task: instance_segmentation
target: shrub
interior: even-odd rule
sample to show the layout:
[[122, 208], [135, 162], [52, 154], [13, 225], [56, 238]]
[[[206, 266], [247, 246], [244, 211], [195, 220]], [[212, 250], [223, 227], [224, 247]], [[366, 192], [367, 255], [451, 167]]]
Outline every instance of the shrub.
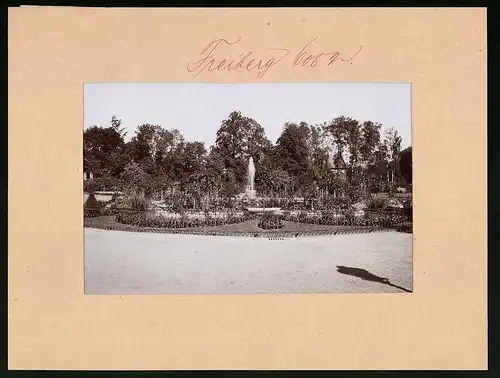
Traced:
[[320, 223], [324, 225], [337, 225], [339, 221], [339, 218], [334, 215], [335, 214], [329, 212], [325, 212], [324, 214], [323, 212], [321, 219], [320, 218]]
[[307, 223], [308, 218], [307, 217], [307, 212], [305, 211], [300, 211], [297, 217], [298, 221], [299, 222], [303, 223]]
[[119, 207], [118, 209], [117, 201], [112, 199], [111, 201], [105, 204], [103, 204], [102, 210], [102, 214], [104, 215], [111, 216], [116, 215], [118, 212]]
[[352, 209], [348, 209], [345, 214], [345, 218], [347, 219], [349, 223], [353, 223], [353, 222], [356, 217], [355, 216], [355, 211]]
[[374, 197], [376, 198], [371, 198], [368, 202], [367, 206], [369, 209], [376, 210], [382, 210], [388, 207], [388, 199], [384, 197]]
[[412, 221], [413, 213], [413, 209], [412, 202], [410, 201], [408, 201], [404, 204], [403, 213], [407, 220], [411, 222]]
[[93, 193], [92, 192], [97, 189], [95, 189], [94, 179], [89, 179], [85, 181], [83, 187], [85, 192]]
[[257, 207], [258, 205], [257, 200], [253, 199], [252, 199], [248, 201], [248, 207]]
[[146, 198], [144, 194], [136, 192], [131, 192], [126, 195], [125, 200], [125, 207], [138, 211], [145, 211], [149, 209], [150, 207], [150, 203], [148, 199]]
[[136, 226], [144, 226], [145, 224], [145, 214], [136, 213], [132, 212], [119, 212], [116, 216], [116, 222]]
[[259, 221], [258, 226], [259, 227], [263, 229], [279, 229], [283, 227], [283, 222], [280, 215], [274, 214], [263, 214]]
[[102, 211], [100, 202], [95, 197], [94, 193], [90, 193], [87, 199], [84, 204], [84, 217], [88, 218], [89, 217], [96, 217], [101, 216]]

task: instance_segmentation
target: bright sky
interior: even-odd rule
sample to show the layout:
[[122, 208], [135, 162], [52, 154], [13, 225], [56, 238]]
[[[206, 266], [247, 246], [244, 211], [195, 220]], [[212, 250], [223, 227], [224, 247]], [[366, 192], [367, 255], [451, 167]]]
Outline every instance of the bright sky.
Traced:
[[264, 128], [269, 139], [273, 142], [278, 138], [285, 122], [319, 124], [341, 115], [354, 118], [361, 122], [369, 120], [383, 124], [382, 131], [393, 126], [402, 138], [402, 148], [411, 145], [411, 85], [406, 83], [87, 83], [84, 87], [84, 127], [97, 126], [109, 127], [111, 118], [114, 114], [123, 121], [122, 125], [127, 131], [127, 140], [132, 137], [138, 125], [146, 123], [159, 125], [167, 129], [177, 128], [187, 140], [205, 142], [208, 147], [215, 142], [216, 132], [225, 118], [233, 111], [241, 111], [243, 115], [254, 119]]

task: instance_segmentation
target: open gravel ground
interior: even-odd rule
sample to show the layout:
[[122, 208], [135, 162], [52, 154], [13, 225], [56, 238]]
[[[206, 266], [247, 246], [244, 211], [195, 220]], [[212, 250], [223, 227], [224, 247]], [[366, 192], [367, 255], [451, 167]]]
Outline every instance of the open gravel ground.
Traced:
[[397, 292], [403, 293], [412, 291], [412, 234], [391, 232], [303, 237], [280, 240], [238, 237], [139, 233], [85, 228], [85, 294], [145, 294], [268, 293]]

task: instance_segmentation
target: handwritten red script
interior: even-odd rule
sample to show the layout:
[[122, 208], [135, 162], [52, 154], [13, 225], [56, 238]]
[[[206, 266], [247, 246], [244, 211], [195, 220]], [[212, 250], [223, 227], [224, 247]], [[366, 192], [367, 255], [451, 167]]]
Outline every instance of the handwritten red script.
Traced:
[[[188, 63], [187, 68], [188, 72], [192, 73], [195, 77], [204, 72], [223, 71], [231, 72], [244, 70], [257, 73], [257, 78], [261, 78], [267, 73], [269, 69], [273, 68], [290, 55], [290, 50], [283, 48], [266, 49], [267, 53], [265, 57], [256, 57], [253, 51], [242, 52], [236, 57], [232, 54], [232, 58], [228, 56], [228, 47], [234, 47], [238, 45], [241, 40], [240, 36], [236, 41], [232, 42], [225, 39], [216, 39], [212, 41], [201, 50], [200, 54], [201, 58]], [[351, 56], [347, 58], [342, 57], [341, 53], [337, 51], [333, 52], [311, 52], [313, 42], [318, 38], [314, 38], [305, 45], [294, 57], [291, 61], [292, 67], [306, 67], [313, 68], [322, 64], [329, 66], [336, 62], [347, 63], [351, 63], [362, 50], [362, 46]]]

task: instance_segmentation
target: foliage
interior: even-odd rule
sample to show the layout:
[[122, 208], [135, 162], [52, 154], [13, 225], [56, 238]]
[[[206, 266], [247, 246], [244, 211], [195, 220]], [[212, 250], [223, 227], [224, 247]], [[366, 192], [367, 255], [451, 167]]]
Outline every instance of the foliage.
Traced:
[[94, 179], [89, 179], [85, 181], [84, 182], [84, 192], [89, 193], [91, 193], [95, 191], [96, 189], [95, 182], [94, 184]]
[[142, 191], [138, 190], [132, 190], [125, 193], [124, 199], [120, 202], [120, 207], [131, 210], [139, 212], [145, 212], [150, 209], [151, 205], [149, 200], [146, 197]]
[[102, 206], [95, 196], [94, 193], [90, 193], [87, 199], [84, 204], [84, 217], [86, 218], [93, 217], [97, 217], [101, 215], [102, 213]]
[[225, 217], [213, 217], [207, 214], [205, 217], [190, 217], [186, 214], [182, 215], [181, 217], [169, 218], [159, 215], [157, 215], [150, 211], [143, 212], [123, 211], [116, 214], [116, 221], [120, 223], [141, 227], [164, 228], [188, 228], [203, 227], [218, 226], [228, 224], [240, 223], [245, 221], [249, 218], [245, 215], [233, 214], [229, 214]]
[[367, 206], [369, 209], [376, 210], [382, 210], [388, 207], [389, 202], [388, 198], [384, 197], [373, 197], [368, 201]]
[[263, 229], [279, 229], [283, 227], [283, 223], [282, 218], [280, 215], [271, 213], [264, 213], [261, 217], [258, 223], [258, 227], [262, 228]]
[[122, 134], [113, 127], [101, 128], [103, 127], [94, 126], [85, 130], [84, 135], [84, 170], [92, 172], [96, 177], [104, 175], [116, 176], [120, 174], [126, 162], [126, 156], [125, 145]]
[[408, 184], [412, 182], [412, 147], [409, 147], [401, 151], [399, 159], [399, 168], [401, 175], [405, 180]]
[[208, 148], [200, 141], [186, 141], [177, 129], [168, 130], [159, 125], [149, 124], [139, 125], [130, 140], [126, 142], [121, 120], [114, 116], [109, 125], [89, 127], [84, 133], [84, 171], [93, 174], [94, 179], [85, 181], [84, 186], [85, 191], [106, 190], [141, 193], [147, 199], [162, 199], [168, 208], [181, 212], [191, 209], [238, 208], [243, 205], [230, 198], [243, 192], [246, 184], [248, 159], [252, 156], [256, 166], [255, 184], [259, 195], [270, 198], [261, 202], [263, 206], [282, 206], [286, 208], [312, 208], [291, 201], [296, 197], [304, 197], [307, 201], [314, 199], [314, 208], [345, 208], [371, 193], [388, 192], [405, 183], [411, 188], [411, 147], [401, 151], [401, 138], [392, 127], [381, 136], [382, 124], [370, 121], [360, 122], [352, 118], [340, 116], [320, 125], [312, 125], [305, 122], [284, 124], [282, 131], [275, 144], [269, 141], [262, 126], [257, 121], [234, 110], [221, 124], [216, 134], [215, 144]]
[[260, 158], [269, 151], [272, 145], [265, 135], [264, 129], [255, 120], [242, 115], [241, 112], [234, 111], [223, 121], [216, 135], [215, 145], [213, 148], [213, 152], [221, 161], [224, 172], [223, 176], [227, 184], [226, 189], [227, 194], [232, 195], [236, 194], [242, 186], [246, 184], [246, 175], [248, 160], [251, 155], [256, 163], [256, 171], [260, 170], [259, 164]]
[[413, 218], [413, 205], [411, 200], [409, 201], [405, 201], [403, 205], [403, 213], [405, 216], [407, 220], [411, 222]]
[[311, 224], [338, 226], [349, 226], [384, 227], [391, 227], [399, 224], [405, 221], [406, 217], [401, 214], [386, 213], [382, 212], [375, 213], [370, 216], [361, 217], [357, 217], [352, 210], [341, 212], [334, 212], [326, 211], [316, 215], [307, 215], [306, 213], [294, 214], [284, 214], [282, 219], [287, 221]]

